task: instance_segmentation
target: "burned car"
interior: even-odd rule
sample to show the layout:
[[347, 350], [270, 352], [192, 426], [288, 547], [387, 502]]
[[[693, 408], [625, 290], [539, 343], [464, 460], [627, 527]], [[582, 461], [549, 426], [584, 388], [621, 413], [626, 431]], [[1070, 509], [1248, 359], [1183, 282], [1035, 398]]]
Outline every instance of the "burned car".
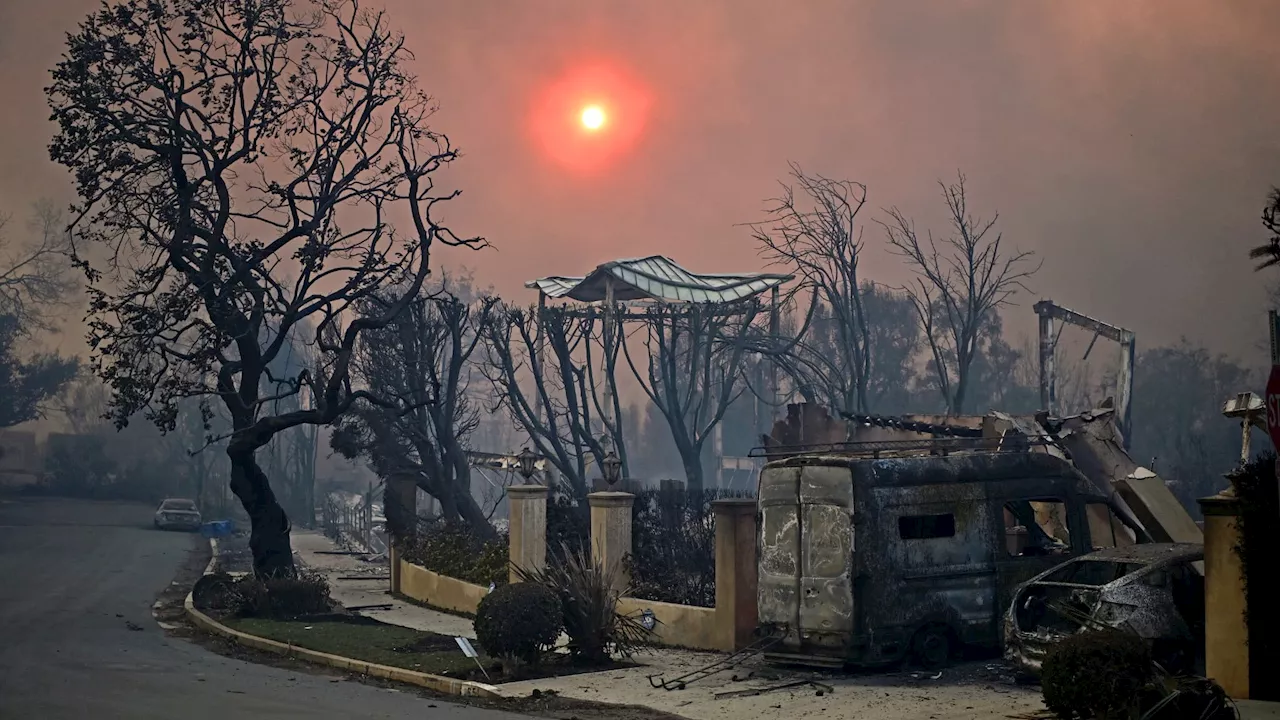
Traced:
[[1036, 677], [1049, 648], [1064, 636], [1106, 626], [1131, 632], [1150, 642], [1156, 661], [1174, 673], [1195, 672], [1203, 657], [1204, 579], [1198, 565], [1204, 557], [1202, 544], [1152, 543], [1107, 548], [1069, 560], [1020, 585], [1004, 618], [1006, 658], [1022, 672]]

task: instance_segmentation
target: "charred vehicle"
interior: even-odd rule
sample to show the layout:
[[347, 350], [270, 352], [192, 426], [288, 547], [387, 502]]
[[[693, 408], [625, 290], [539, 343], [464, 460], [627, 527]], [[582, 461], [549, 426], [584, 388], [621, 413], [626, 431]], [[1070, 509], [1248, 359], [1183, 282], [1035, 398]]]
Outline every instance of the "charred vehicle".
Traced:
[[1005, 616], [1006, 658], [1022, 671], [1037, 676], [1046, 651], [1065, 636], [1093, 628], [1110, 627], [1134, 633], [1151, 643], [1154, 658], [1172, 673], [1194, 673], [1203, 654], [1204, 598], [1203, 577], [1194, 565], [1203, 560], [1203, 545], [1162, 543], [1109, 548], [1071, 560], [1040, 575], [1019, 588]]
[[[1097, 491], [1067, 460], [1028, 448], [995, 451], [970, 449], [959, 439], [928, 441], [925, 452], [841, 453], [795, 455], [766, 462], [759, 479], [758, 613], [762, 629], [778, 638], [766, 657], [772, 661], [826, 666], [888, 664], [912, 658], [927, 666], [943, 665], [963, 644], [999, 649], [1004, 613], [1017, 586], [1070, 558], [1095, 550], [1090, 528], [1098, 518], [1113, 518], [1104, 544], [1114, 544], [1115, 515], [1125, 512]], [[1147, 539], [1134, 519], [1121, 514], [1130, 542]]]

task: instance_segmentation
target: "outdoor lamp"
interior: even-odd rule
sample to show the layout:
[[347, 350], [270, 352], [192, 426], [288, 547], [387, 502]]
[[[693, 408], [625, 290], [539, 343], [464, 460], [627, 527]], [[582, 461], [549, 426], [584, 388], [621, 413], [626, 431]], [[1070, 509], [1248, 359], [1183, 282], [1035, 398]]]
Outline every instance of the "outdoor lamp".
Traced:
[[620, 478], [621, 468], [622, 462], [612, 450], [603, 458], [602, 465], [604, 480], [611, 486], [617, 483]]
[[519, 472], [526, 482], [530, 480], [536, 471], [536, 465], [540, 457], [538, 454], [531, 452], [526, 446], [519, 454], [516, 458], [519, 468]]

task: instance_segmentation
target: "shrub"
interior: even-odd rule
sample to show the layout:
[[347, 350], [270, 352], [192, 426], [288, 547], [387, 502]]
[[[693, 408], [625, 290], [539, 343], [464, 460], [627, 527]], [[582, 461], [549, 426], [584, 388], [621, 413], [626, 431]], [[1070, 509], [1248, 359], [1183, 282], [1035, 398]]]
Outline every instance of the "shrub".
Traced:
[[1127, 718], [1134, 712], [1141, 693], [1153, 678], [1154, 668], [1150, 650], [1145, 641], [1133, 634], [1111, 629], [1089, 631], [1064, 638], [1050, 649], [1042, 665], [1041, 682], [1045, 705], [1053, 713], [1068, 720], [1093, 720], [1097, 718]]
[[496, 534], [490, 537], [482, 537], [464, 524], [440, 521], [420, 526], [415, 536], [402, 544], [403, 559], [434, 572], [463, 581], [484, 586], [505, 584], [508, 579], [509, 548], [506, 534]]
[[546, 523], [546, 544], [548, 561], [553, 561], [559, 548], [566, 546], [577, 549], [589, 547], [590, 523], [589, 508], [583, 503], [577, 502], [573, 497], [562, 492], [556, 492], [548, 499]]
[[552, 591], [559, 599], [563, 614], [564, 630], [569, 638], [569, 650], [575, 661], [592, 664], [605, 664], [614, 654], [630, 657], [648, 636], [648, 632], [640, 622], [638, 616], [620, 614], [617, 610], [618, 599], [626, 593], [627, 588], [619, 590], [616, 586], [619, 567], [603, 568], [591, 559], [589, 549], [562, 545], [557, 557], [542, 570], [515, 569], [522, 583], [542, 585]]
[[633, 550], [627, 566], [632, 579], [634, 597], [702, 607], [715, 607], [715, 532], [712, 502], [720, 498], [741, 497], [745, 494], [715, 488], [698, 491], [667, 489], [647, 490], [637, 494], [633, 507]]
[[322, 575], [307, 571], [301, 571], [293, 576], [264, 578], [252, 575], [247, 575], [235, 582], [228, 591], [228, 606], [235, 615], [242, 617], [285, 619], [330, 612], [333, 606], [329, 593], [328, 583]]
[[509, 669], [519, 663], [535, 664], [543, 651], [553, 645], [558, 637], [562, 626], [562, 612], [558, 596], [548, 588], [538, 584], [516, 583], [497, 588], [479, 603], [474, 624], [477, 640], [488, 654], [503, 659]]
[[193, 603], [198, 609], [221, 610], [229, 609], [233, 601], [233, 593], [235, 582], [231, 576], [223, 572], [217, 572], [211, 574], [203, 575], [194, 585], [191, 592]]

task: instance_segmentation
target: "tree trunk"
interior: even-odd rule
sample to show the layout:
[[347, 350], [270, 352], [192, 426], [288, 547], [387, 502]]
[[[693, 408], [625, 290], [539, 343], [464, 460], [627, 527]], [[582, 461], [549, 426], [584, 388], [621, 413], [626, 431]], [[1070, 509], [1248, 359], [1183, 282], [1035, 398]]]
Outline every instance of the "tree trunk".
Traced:
[[228, 446], [227, 452], [231, 462], [231, 489], [240, 501], [250, 519], [251, 529], [250, 547], [253, 558], [254, 574], [261, 577], [290, 576], [295, 572], [290, 540], [290, 522], [270, 486], [269, 479], [256, 462], [253, 449], [239, 446], [234, 442]]

